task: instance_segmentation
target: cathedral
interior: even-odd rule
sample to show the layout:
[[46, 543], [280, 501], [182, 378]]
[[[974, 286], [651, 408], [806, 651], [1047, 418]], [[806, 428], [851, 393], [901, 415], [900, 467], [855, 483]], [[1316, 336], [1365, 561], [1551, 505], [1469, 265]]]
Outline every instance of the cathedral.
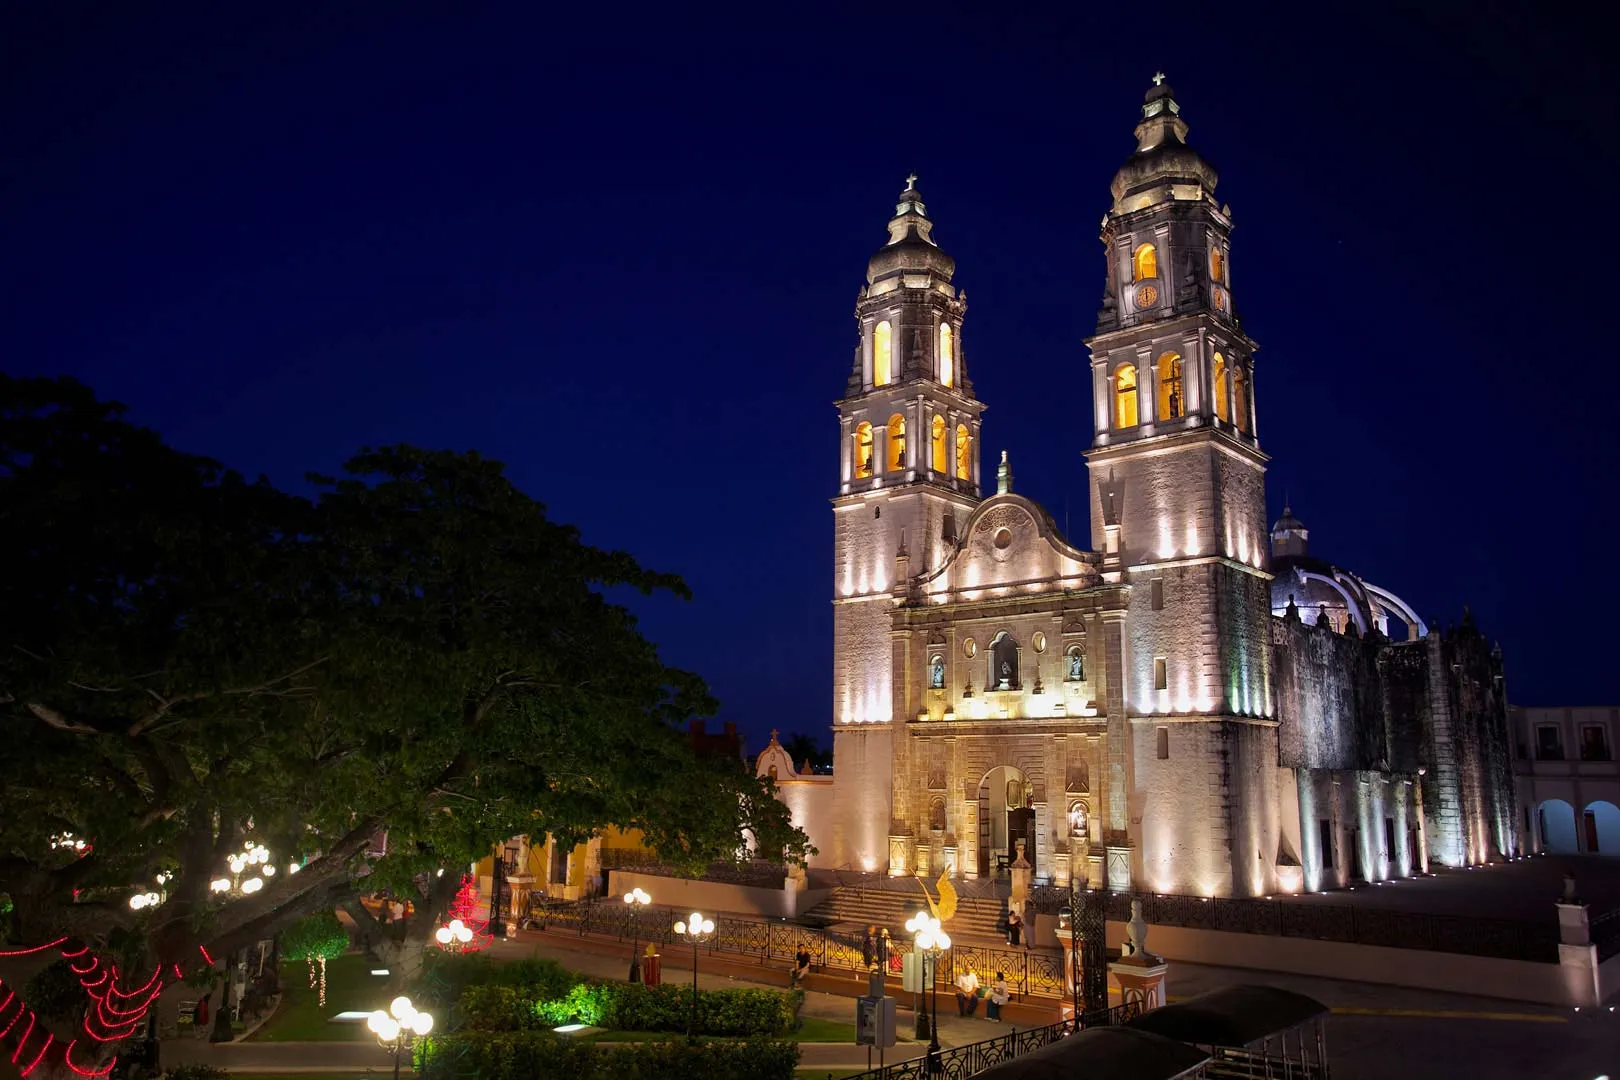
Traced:
[[1518, 851], [1501, 658], [1466, 617], [1454, 628], [1429, 627], [1396, 595], [1310, 553], [1306, 526], [1289, 511], [1267, 529], [1254, 344], [1235, 315], [1230, 257], [1231, 209], [1216, 199], [1217, 172], [1186, 141], [1188, 130], [1172, 88], [1158, 75], [1142, 106], [1136, 147], [1114, 177], [1101, 233], [1106, 291], [1089, 349], [1094, 435], [1088, 454], [1091, 550], [1064, 537], [1045, 508], [1016, 492], [1008, 458], [982, 459], [981, 413], [962, 339], [968, 303], [911, 176], [857, 299], [858, 344], [841, 401], [834, 540], [833, 778], [800, 776], [774, 743], [761, 758], [820, 852], [812, 865], [902, 875], [992, 877], [1023, 857], [1038, 881], [1218, 897], [1311, 891], [1487, 861]]

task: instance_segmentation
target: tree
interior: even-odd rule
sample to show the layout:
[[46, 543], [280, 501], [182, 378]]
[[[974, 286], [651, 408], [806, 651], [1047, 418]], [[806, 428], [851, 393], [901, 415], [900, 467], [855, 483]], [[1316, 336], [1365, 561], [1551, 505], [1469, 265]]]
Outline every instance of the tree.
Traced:
[[802, 770], [807, 761], [812, 768], [822, 768], [832, 765], [832, 754], [819, 739], [803, 732], [794, 732], [781, 744], [794, 762], [796, 767]]
[[[341, 479], [312, 478], [319, 495], [303, 499], [176, 450], [74, 381], [0, 378], [0, 737], [29, 751], [0, 759], [8, 812], [0, 823], [0, 889], [14, 897], [13, 934], [32, 943], [64, 936], [102, 952], [120, 931], [140, 942], [121, 977], [136, 985], [219, 958], [305, 916], [354, 898], [362, 869], [368, 888], [415, 889], [421, 941], [453, 895], [454, 875], [432, 872], [474, 860], [505, 836], [554, 833], [577, 842], [608, 823], [641, 827], [665, 850], [692, 863], [736, 857], [750, 832], [802, 859], [807, 844], [763, 783], [696, 764], [678, 727], [713, 707], [701, 679], [663, 665], [628, 610], [605, 595], [621, 588], [687, 594], [679, 578], [642, 569], [629, 555], [592, 548], [509, 482], [501, 465], [475, 455], [394, 447], [361, 452]], [[222, 896], [209, 887], [247, 838], [304, 865], [247, 896]], [[127, 901], [162, 875], [162, 902], [135, 912]], [[93, 840], [86, 852], [50, 845], [64, 831]], [[367, 864], [363, 852], [385, 827], [389, 854]]]
[[318, 988], [318, 1004], [324, 1006], [326, 999], [326, 966], [328, 962], [342, 956], [349, 946], [349, 933], [332, 911], [324, 911], [306, 917], [294, 923], [282, 932], [280, 940], [281, 952], [284, 957], [304, 960], [308, 966], [311, 988]]

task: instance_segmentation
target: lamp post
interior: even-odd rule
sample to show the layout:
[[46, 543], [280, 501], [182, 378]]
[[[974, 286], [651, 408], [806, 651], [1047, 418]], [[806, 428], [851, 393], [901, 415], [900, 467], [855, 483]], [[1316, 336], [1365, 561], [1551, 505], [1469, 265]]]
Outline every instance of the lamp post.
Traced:
[[915, 947], [924, 955], [925, 992], [931, 983], [933, 1000], [926, 1073], [930, 1076], [939, 1076], [943, 1070], [940, 1055], [941, 1049], [938, 1038], [938, 1008], [937, 963], [939, 955], [951, 948], [951, 938], [942, 928], [939, 919], [920, 911], [905, 924], [905, 929], [913, 934]]
[[693, 948], [693, 967], [692, 1004], [688, 1027], [688, 1042], [696, 1043], [696, 1022], [698, 995], [698, 946], [702, 938], [713, 932], [715, 925], [712, 919], [705, 918], [698, 912], [693, 912], [687, 920], [675, 922], [673, 929], [676, 934], [685, 936], [691, 940]]
[[474, 936], [472, 930], [459, 919], [455, 919], [437, 929], [435, 938], [440, 947], [447, 953], [458, 954], [469, 944]]
[[632, 930], [632, 956], [629, 974], [629, 983], [639, 983], [641, 979], [641, 971], [637, 915], [640, 909], [652, 903], [650, 896], [638, 886], [623, 895], [623, 900], [627, 907]]
[[401, 1052], [412, 1047], [416, 1038], [427, 1035], [433, 1028], [433, 1017], [428, 1012], [416, 1010], [407, 996], [401, 996], [394, 999], [387, 1011], [378, 1009], [372, 1012], [367, 1020], [367, 1026], [378, 1038], [381, 1045], [393, 1054], [393, 1078], [398, 1080], [400, 1071], [399, 1059]]

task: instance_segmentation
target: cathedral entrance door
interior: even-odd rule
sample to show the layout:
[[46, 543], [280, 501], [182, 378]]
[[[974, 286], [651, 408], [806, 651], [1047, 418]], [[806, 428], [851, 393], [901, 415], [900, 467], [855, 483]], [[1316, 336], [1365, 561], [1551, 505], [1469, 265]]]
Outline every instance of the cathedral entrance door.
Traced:
[[[1029, 787], [1023, 773], [1013, 766], [998, 766], [985, 774], [978, 787], [976, 814], [978, 827], [977, 868], [980, 879], [1002, 873], [1012, 860], [1014, 848], [1010, 831], [1014, 812], [1027, 808]], [[1035, 831], [1032, 824], [1024, 825], [1029, 857], [1033, 862], [1032, 843]], [[1028, 810], [1028, 817], [1032, 820], [1034, 811]]]

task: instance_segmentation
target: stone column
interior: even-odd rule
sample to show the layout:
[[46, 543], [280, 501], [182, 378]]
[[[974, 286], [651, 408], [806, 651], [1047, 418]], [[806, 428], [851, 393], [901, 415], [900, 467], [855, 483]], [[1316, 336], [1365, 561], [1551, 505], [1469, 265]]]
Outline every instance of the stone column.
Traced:
[[1146, 948], [1148, 925], [1142, 915], [1140, 900], [1133, 900], [1131, 907], [1132, 918], [1127, 925], [1128, 939], [1120, 960], [1107, 965], [1114, 985], [1120, 990], [1123, 1003], [1138, 1002], [1144, 1012], [1162, 1006], [1166, 1002], [1164, 985], [1169, 965], [1162, 958], [1150, 953]]

